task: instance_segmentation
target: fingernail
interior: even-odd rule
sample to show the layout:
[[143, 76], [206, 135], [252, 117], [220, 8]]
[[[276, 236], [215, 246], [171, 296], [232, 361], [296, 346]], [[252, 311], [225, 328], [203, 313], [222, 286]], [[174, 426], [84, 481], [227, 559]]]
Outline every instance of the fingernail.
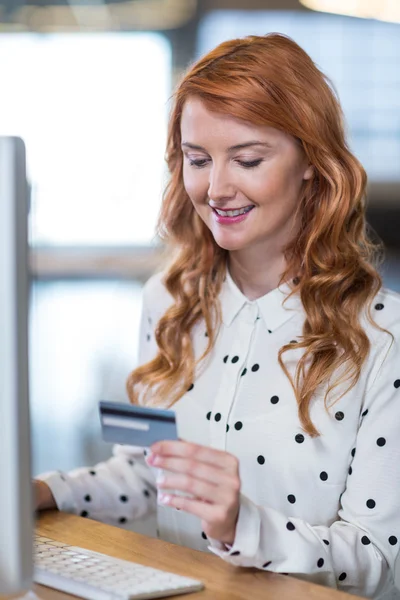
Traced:
[[168, 504], [171, 498], [169, 495], [163, 494], [159, 494], [158, 497], [158, 502], [161, 504]]
[[152, 461], [154, 455], [150, 452], [152, 451], [147, 451], [146, 455], [145, 456], [145, 462], [151, 465]]

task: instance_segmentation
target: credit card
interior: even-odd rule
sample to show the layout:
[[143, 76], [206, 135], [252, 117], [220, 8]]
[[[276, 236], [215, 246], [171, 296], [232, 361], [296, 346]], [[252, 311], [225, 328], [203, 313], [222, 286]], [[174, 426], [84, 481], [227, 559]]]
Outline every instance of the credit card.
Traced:
[[170, 440], [178, 440], [176, 420], [174, 411], [164, 409], [141, 407], [126, 403], [122, 403], [103, 401], [99, 401], [99, 408], [103, 440], [107, 442], [137, 446], [147, 448], [157, 441]]

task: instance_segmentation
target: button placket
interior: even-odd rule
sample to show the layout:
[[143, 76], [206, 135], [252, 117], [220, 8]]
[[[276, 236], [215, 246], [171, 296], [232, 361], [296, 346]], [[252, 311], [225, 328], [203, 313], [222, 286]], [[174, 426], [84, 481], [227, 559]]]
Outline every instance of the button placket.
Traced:
[[[258, 316], [258, 307], [256, 303], [244, 305], [243, 309], [237, 317], [239, 323], [233, 323], [232, 326], [237, 328], [237, 333], [234, 342], [229, 350], [229, 357], [226, 364], [222, 364], [223, 368], [223, 374], [212, 412], [210, 427], [210, 439], [212, 447], [223, 450], [226, 448], [226, 427], [235, 398], [240, 380], [240, 375], [246, 363], [251, 346], [252, 339], [254, 335]], [[217, 422], [214, 417], [218, 412], [222, 418]], [[236, 356], [240, 357], [237, 362], [232, 363], [232, 358]]]

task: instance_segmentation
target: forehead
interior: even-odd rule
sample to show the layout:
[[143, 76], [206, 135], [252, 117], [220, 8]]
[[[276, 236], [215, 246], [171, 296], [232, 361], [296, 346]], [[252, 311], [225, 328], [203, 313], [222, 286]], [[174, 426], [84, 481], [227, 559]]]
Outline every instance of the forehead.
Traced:
[[191, 97], [184, 103], [181, 120], [181, 136], [182, 142], [187, 142], [202, 146], [208, 149], [213, 147], [225, 149], [235, 145], [255, 140], [267, 143], [274, 146], [283, 148], [296, 146], [294, 138], [288, 133], [266, 125], [257, 125], [252, 123], [224, 113], [210, 111], [199, 97]]
[[201, 145], [211, 144], [214, 142], [220, 142], [228, 146], [251, 140], [265, 138], [267, 134], [269, 137], [282, 133], [271, 127], [255, 125], [251, 123], [223, 113], [209, 111], [200, 98], [192, 97], [185, 102], [182, 113], [181, 122], [181, 133], [182, 141], [190, 142]]

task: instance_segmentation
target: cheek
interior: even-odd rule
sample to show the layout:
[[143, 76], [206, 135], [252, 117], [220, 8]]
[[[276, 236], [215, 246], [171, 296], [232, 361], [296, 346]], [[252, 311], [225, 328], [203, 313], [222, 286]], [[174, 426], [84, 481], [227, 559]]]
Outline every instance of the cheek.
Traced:
[[279, 164], [271, 164], [268, 169], [264, 172], [262, 178], [257, 178], [253, 180], [253, 185], [257, 190], [257, 194], [261, 197], [263, 197], [265, 202], [277, 205], [284, 209], [282, 204], [287, 206], [297, 202], [301, 186], [302, 180], [299, 176], [298, 171], [295, 167]]
[[183, 173], [183, 181], [185, 189], [190, 198], [193, 203], [197, 203], [202, 201], [207, 194], [207, 184], [204, 178], [201, 174], [188, 169], [189, 168], [184, 168]]

